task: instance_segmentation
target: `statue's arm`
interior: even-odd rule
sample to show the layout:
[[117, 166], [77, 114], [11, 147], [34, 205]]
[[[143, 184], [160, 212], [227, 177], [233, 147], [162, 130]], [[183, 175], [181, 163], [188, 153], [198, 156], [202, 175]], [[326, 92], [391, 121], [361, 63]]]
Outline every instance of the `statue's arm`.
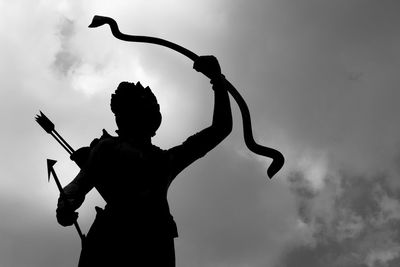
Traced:
[[231, 132], [233, 127], [232, 116], [230, 101], [228, 92], [226, 88], [227, 84], [225, 78], [222, 74], [210, 81], [213, 83], [214, 97], [214, 107], [213, 118], [211, 126], [207, 129], [209, 133], [208, 132], [209, 137], [205, 138], [210, 140], [211, 149], [213, 148], [229, 135]]
[[74, 212], [84, 203], [85, 195], [94, 187], [85, 180], [88, 180], [86, 174], [85, 169], [81, 169], [81, 170], [75, 178], [68, 185], [63, 188], [65, 194], [65, 198], [59, 197], [58, 200], [56, 212], [57, 221], [63, 226], [70, 226], [75, 222], [78, 217], [78, 212]]
[[225, 81], [225, 77], [221, 75], [212, 80], [214, 93], [214, 108], [212, 121], [211, 125], [203, 130], [196, 134], [196, 143], [198, 144], [192, 146], [192, 148], [198, 150], [199, 153], [203, 155], [217, 146], [221, 142], [231, 133], [233, 126], [232, 119], [232, 115], [230, 101], [228, 93], [226, 89]]
[[99, 165], [99, 159], [104, 149], [104, 145], [105, 140], [109, 140], [113, 137], [103, 129], [102, 136], [99, 138], [95, 138], [88, 147], [82, 147], [74, 152], [71, 156], [71, 160], [75, 161], [81, 168], [80, 172], [77, 175], [68, 185], [63, 188], [65, 195], [68, 200], [68, 204], [64, 203], [64, 199], [60, 196], [58, 202], [57, 213], [61, 212], [66, 210], [66, 206], [69, 206], [69, 212], [74, 211], [80, 207], [85, 199], [85, 195], [94, 187], [93, 178], [96, 174], [95, 173]]
[[[68, 185], [63, 188], [65, 194], [69, 202], [70, 207], [74, 210], [78, 209], [82, 204], [85, 198], [85, 196], [93, 187], [93, 185], [88, 181], [87, 172], [85, 169], [81, 169], [79, 173], [77, 175]], [[59, 204], [63, 202], [61, 197], [60, 197], [58, 202]]]
[[76, 151], [78, 155], [80, 150], [85, 150], [89, 149], [88, 154], [88, 158], [78, 174], [76, 176], [70, 183], [63, 188], [65, 194], [65, 198], [61, 197], [61, 194], [58, 200], [56, 214], [57, 220], [61, 225], [66, 226], [72, 225], [77, 218], [79, 214], [75, 211], [81, 206], [85, 199], [86, 194], [94, 187], [93, 178], [97, 163], [99, 152], [99, 146], [95, 146], [94, 148], [84, 147]]
[[230, 134], [232, 130], [232, 115], [230, 101], [227, 86], [227, 82], [222, 74], [218, 61], [214, 56], [200, 56], [194, 63], [193, 68], [203, 74], [210, 79], [214, 93], [214, 109], [212, 123], [208, 128], [204, 129], [199, 141], [205, 145], [208, 151], [212, 149]]
[[211, 79], [212, 86], [214, 93], [214, 111], [211, 125], [187, 139], [182, 145], [175, 147], [169, 150], [172, 169], [172, 177], [174, 177], [186, 167], [196, 160], [201, 157], [214, 148], [230, 134], [233, 126], [230, 100], [227, 89], [227, 84], [225, 78], [221, 73], [218, 62], [215, 57], [209, 56], [204, 57], [199, 57], [199, 60], [194, 63], [194, 68], [202, 73]]

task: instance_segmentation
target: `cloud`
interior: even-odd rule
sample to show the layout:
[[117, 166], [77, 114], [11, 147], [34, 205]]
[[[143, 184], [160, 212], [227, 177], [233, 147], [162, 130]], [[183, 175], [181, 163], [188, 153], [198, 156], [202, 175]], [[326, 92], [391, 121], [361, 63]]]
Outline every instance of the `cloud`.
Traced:
[[[294, 173], [290, 181], [292, 190], [297, 197], [298, 215], [301, 220], [312, 232], [313, 242], [292, 246], [284, 256], [282, 262], [279, 266], [291, 266], [296, 262], [301, 262], [300, 266], [367, 266], [371, 267], [380, 266], [392, 266], [400, 260], [399, 254], [400, 242], [397, 230], [400, 224], [399, 211], [399, 190], [392, 188], [388, 182], [388, 178], [382, 175], [360, 176], [348, 173], [341, 173], [336, 176], [327, 177], [327, 182], [322, 189], [315, 191], [306, 181], [302, 173]], [[306, 190], [314, 192], [305, 194]]]
[[[239, 86], [250, 106], [257, 134], [266, 141], [276, 139], [282, 132], [287, 137], [274, 147], [282, 147], [289, 158], [295, 153], [308, 148], [326, 153], [342, 166], [346, 165], [352, 169], [376, 171], [394, 168], [393, 159], [399, 149], [398, 142], [399, 131], [395, 125], [399, 111], [393, 99], [398, 99], [397, 86], [400, 82], [393, 72], [398, 61], [393, 49], [400, 41], [396, 36], [393, 25], [399, 24], [398, 17], [392, 12], [399, 4], [392, 1], [382, 3], [367, 1], [353, 1], [348, 4], [344, 1], [323, 1], [317, 3], [313, 1], [303, 1], [296, 3], [285, 1], [263, 3], [259, 1], [250, 5], [243, 2], [234, 14], [249, 13], [253, 16], [236, 16], [235, 25], [239, 37], [232, 44], [240, 60], [240, 65], [234, 64]], [[363, 73], [362, 79], [356, 82], [348, 80], [349, 73]], [[249, 25], [254, 27], [250, 32]]]
[[[272, 180], [267, 180], [265, 170], [270, 161], [248, 152], [243, 143], [240, 115], [234, 103], [235, 126], [232, 135], [217, 149], [182, 173], [174, 183], [169, 198], [181, 235], [177, 242], [178, 266], [341, 266], [397, 266], [399, 262], [399, 237], [397, 232], [400, 216], [398, 185], [400, 145], [398, 71], [398, 3], [394, 1], [238, 1], [174, 1], [63, 1], [34, 3], [30, 1], [0, 2], [3, 21], [0, 25], [1, 43], [0, 118], [2, 122], [0, 166], [2, 203], [1, 242], [1, 265], [14, 266], [54, 266], [58, 263], [75, 264], [79, 248], [70, 229], [58, 228], [54, 221], [54, 205], [57, 194], [53, 184], [46, 184], [45, 158], [59, 159], [57, 169], [64, 185], [76, 174], [77, 169], [68, 160], [68, 155], [35, 124], [33, 117], [40, 108], [56, 123], [57, 129], [75, 147], [86, 145], [105, 128], [111, 132], [116, 128], [109, 107], [109, 95], [121, 80], [140, 81], [153, 89], [161, 105], [163, 124], [154, 142], [164, 148], [178, 144], [191, 134], [209, 125], [212, 117], [212, 93], [208, 81], [192, 70], [190, 61], [170, 50], [149, 45], [124, 43], [112, 37], [108, 28], [87, 29], [94, 14], [116, 17], [122, 32], [161, 37], [182, 45], [199, 54], [215, 54], [219, 59], [224, 73], [243, 95], [251, 110], [254, 134], [258, 143], [279, 149], [287, 157], [284, 169]], [[93, 219], [92, 206], [100, 201], [94, 192], [81, 212], [82, 228], [87, 229]]]
[[54, 70], [64, 76], [67, 76], [70, 70], [74, 67], [80, 63], [79, 56], [70, 51], [70, 47], [69, 40], [73, 37], [75, 29], [74, 22], [66, 17], [62, 23], [61, 23], [59, 31], [59, 36], [61, 44], [61, 48], [55, 55], [55, 59], [53, 64]]

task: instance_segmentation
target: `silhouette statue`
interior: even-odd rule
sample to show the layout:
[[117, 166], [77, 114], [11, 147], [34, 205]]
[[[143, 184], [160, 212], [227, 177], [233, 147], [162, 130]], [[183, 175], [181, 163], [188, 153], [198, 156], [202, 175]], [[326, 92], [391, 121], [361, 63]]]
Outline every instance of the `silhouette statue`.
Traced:
[[202, 73], [210, 79], [214, 93], [214, 109], [212, 122], [210, 126], [191, 136], [180, 145], [164, 150], [152, 144], [151, 139], [159, 128], [162, 118], [156, 98], [149, 87], [144, 88], [140, 83], [121, 82], [111, 98], [111, 110], [114, 114], [117, 127], [117, 136], [111, 136], [104, 129], [101, 138], [93, 140], [89, 147], [80, 148], [70, 156], [82, 168], [71, 183], [64, 187], [65, 198], [59, 197], [56, 214], [58, 222], [64, 226], [71, 226], [78, 218], [77, 210], [83, 202], [87, 193], [95, 187], [107, 203], [104, 210], [96, 207], [97, 215], [84, 241], [78, 267], [95, 266], [157, 266], [170, 267], [175, 266], [174, 238], [178, 236], [177, 228], [169, 209], [167, 194], [170, 184], [181, 171], [215, 147], [230, 134], [232, 127], [232, 116], [226, 80], [221, 71], [218, 61], [214, 56], [200, 56], [194, 63], [193, 68]]

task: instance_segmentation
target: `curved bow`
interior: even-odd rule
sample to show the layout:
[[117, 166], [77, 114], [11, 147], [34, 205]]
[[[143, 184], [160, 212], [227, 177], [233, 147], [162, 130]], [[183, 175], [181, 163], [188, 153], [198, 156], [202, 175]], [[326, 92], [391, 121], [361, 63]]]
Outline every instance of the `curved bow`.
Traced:
[[[253, 138], [250, 114], [248, 107], [242, 96], [239, 93], [229, 81], [227, 81], [227, 89], [237, 103], [241, 112], [242, 117], [244, 138], [246, 146], [253, 152], [257, 154], [271, 158], [272, 162], [267, 171], [268, 176], [271, 178], [282, 168], [285, 160], [282, 154], [278, 151], [274, 149], [257, 144]], [[187, 49], [169, 41], [160, 38], [144, 36], [128, 35], [120, 32], [116, 22], [113, 18], [95, 15], [89, 27], [92, 28], [98, 27], [105, 24], [109, 24], [112, 34], [118, 39], [125, 41], [151, 43], [167, 47], [176, 51], [186, 56], [192, 60], [195, 61], [199, 56]]]

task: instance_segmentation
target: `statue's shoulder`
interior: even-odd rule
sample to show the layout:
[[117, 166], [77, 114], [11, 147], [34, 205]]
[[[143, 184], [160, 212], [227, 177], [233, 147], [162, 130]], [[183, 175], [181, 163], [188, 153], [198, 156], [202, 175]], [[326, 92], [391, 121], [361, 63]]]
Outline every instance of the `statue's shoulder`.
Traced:
[[165, 155], [167, 154], [168, 150], [163, 149], [156, 145], [152, 144], [151, 147], [151, 151], [154, 153], [161, 155]]
[[102, 131], [102, 135], [100, 138], [96, 138], [91, 142], [90, 147], [91, 149], [99, 151], [103, 150], [108, 149], [116, 145], [118, 141], [118, 137], [110, 135], [104, 128]]

